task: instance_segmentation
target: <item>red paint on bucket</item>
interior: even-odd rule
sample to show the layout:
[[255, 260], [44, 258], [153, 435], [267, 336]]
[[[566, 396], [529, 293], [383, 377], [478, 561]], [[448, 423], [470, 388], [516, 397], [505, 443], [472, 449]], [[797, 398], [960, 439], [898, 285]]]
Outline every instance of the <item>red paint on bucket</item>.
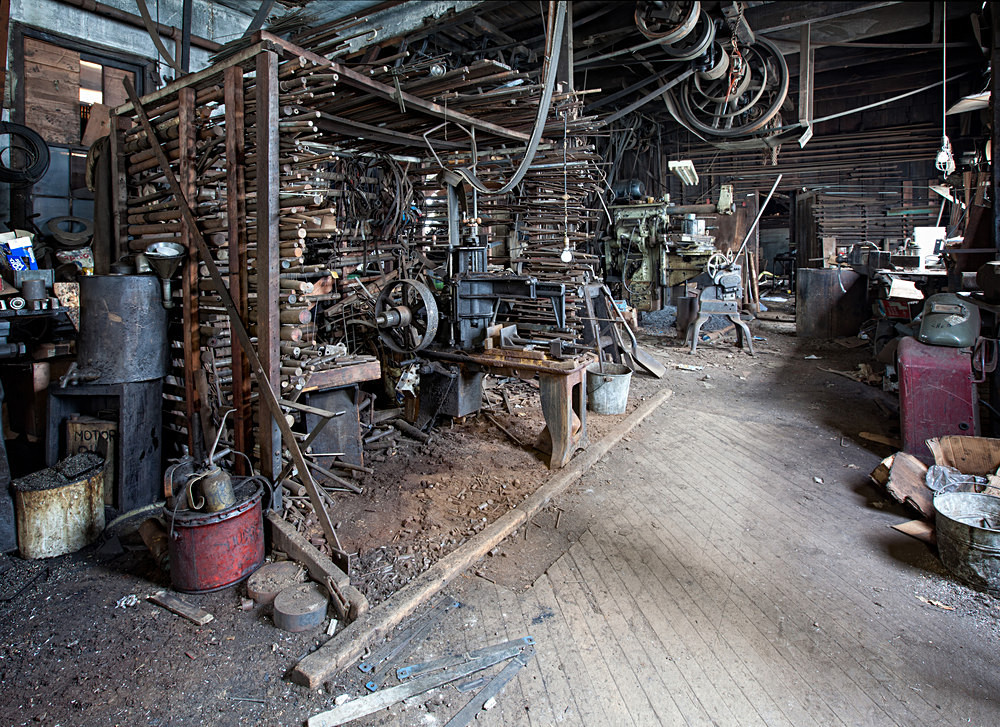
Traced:
[[186, 510], [176, 511], [165, 509], [169, 535], [168, 542], [171, 583], [175, 590], [190, 593], [204, 593], [228, 587], [248, 577], [262, 564], [264, 557], [264, 543], [261, 502], [262, 486], [257, 482], [250, 481], [236, 488], [237, 504], [220, 512], [208, 513]]

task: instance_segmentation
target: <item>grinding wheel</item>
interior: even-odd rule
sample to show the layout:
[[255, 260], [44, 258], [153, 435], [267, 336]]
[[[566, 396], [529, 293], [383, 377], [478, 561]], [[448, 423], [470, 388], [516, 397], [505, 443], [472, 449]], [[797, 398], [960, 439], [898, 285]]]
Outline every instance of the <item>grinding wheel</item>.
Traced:
[[278, 593], [289, 586], [301, 583], [303, 579], [304, 569], [293, 561], [280, 561], [264, 565], [249, 577], [247, 584], [247, 593], [258, 605], [271, 605]]
[[287, 587], [277, 594], [273, 603], [273, 616], [275, 625], [284, 630], [294, 632], [301, 632], [317, 627], [322, 624], [326, 615], [328, 600], [327, 596], [321, 587], [314, 583], [306, 583]]

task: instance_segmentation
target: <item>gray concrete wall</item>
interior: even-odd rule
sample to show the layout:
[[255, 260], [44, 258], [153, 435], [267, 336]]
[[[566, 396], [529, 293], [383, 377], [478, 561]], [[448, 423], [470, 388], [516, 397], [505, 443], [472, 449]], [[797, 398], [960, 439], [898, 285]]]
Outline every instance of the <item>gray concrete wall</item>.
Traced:
[[[53, 0], [11, 0], [11, 20], [35, 28], [71, 36], [83, 41], [150, 59], [158, 59], [158, 54], [151, 39], [144, 29], [135, 27]], [[192, 33], [222, 44], [242, 35], [251, 20], [249, 16], [208, 0], [195, 0], [193, 7]], [[181, 27], [182, 0], [147, 0], [151, 16], [164, 25]], [[203, 49], [191, 47], [191, 70], [194, 71], [209, 65], [209, 52]], [[102, 0], [106, 4], [138, 16], [138, 7], [134, 0]], [[173, 77], [174, 71], [159, 58], [159, 72], [161, 77]], [[179, 53], [179, 44], [168, 38], [163, 38], [164, 45], [172, 53]], [[15, 49], [8, 47], [8, 69]]]

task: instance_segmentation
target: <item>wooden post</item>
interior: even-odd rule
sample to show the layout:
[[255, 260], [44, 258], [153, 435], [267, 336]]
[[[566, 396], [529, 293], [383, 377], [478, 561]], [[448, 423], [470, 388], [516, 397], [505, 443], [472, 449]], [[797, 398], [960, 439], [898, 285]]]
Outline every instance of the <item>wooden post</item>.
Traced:
[[[279, 252], [279, 212], [278, 57], [274, 51], [261, 51], [256, 58], [256, 154], [257, 308], [258, 355], [273, 391], [280, 391]], [[281, 470], [281, 444], [279, 430], [275, 423], [261, 412], [259, 428], [260, 460], [261, 471], [266, 477], [273, 478]]]
[[[205, 455], [200, 418], [201, 404], [195, 376], [201, 370], [200, 351], [200, 326], [198, 304], [198, 254], [195, 238], [199, 231], [190, 228], [187, 222], [183, 221], [181, 239], [188, 252], [182, 267], [184, 382], [189, 451], [199, 460]], [[195, 143], [196, 131], [194, 119], [195, 93], [194, 88], [183, 88], [178, 93], [179, 170], [178, 179], [185, 200], [194, 205], [196, 192]], [[179, 205], [183, 202], [177, 199]]]
[[997, 71], [1000, 60], [1000, 8], [992, 4], [993, 43], [992, 48], [992, 67], [994, 71], [992, 77], [991, 101], [993, 121], [991, 151], [992, 190], [993, 206], [993, 245], [1000, 250], [1000, 196], [997, 192], [1000, 188], [1000, 162], [996, 159], [1000, 142], [1000, 95], [1000, 75]]
[[[242, 272], [246, 264], [246, 250], [247, 242], [244, 168], [245, 152], [244, 98], [243, 73], [241, 67], [233, 65], [224, 71], [224, 91], [226, 142], [226, 158], [229, 282], [240, 318], [246, 326], [248, 322], [248, 276]], [[237, 338], [233, 335], [231, 339], [232, 365], [232, 391], [234, 411], [234, 447], [248, 456], [252, 457], [250, 390], [251, 380], [248, 361]], [[248, 474], [245, 460], [236, 457], [238, 474]]]
[[[123, 142], [123, 133], [128, 124], [126, 120], [112, 113], [110, 117], [110, 152], [113, 166], [111, 178], [112, 198], [112, 235], [110, 255], [112, 263], [128, 251], [127, 236], [127, 188], [126, 159], [120, 148]], [[99, 274], [107, 274], [108, 270], [94, 270]]]

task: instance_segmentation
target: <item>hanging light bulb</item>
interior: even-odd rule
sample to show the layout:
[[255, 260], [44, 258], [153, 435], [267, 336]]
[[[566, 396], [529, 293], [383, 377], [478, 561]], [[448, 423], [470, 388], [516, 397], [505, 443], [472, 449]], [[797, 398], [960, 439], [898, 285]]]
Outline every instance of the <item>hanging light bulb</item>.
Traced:
[[564, 263], [569, 263], [573, 261], [573, 252], [571, 248], [569, 239], [568, 236], [564, 236], [564, 247], [560, 255], [560, 260]]
[[935, 161], [935, 166], [945, 177], [955, 172], [956, 166], [950, 142], [949, 137], [945, 134], [942, 138], [942, 144], [941, 148], [937, 153]]

